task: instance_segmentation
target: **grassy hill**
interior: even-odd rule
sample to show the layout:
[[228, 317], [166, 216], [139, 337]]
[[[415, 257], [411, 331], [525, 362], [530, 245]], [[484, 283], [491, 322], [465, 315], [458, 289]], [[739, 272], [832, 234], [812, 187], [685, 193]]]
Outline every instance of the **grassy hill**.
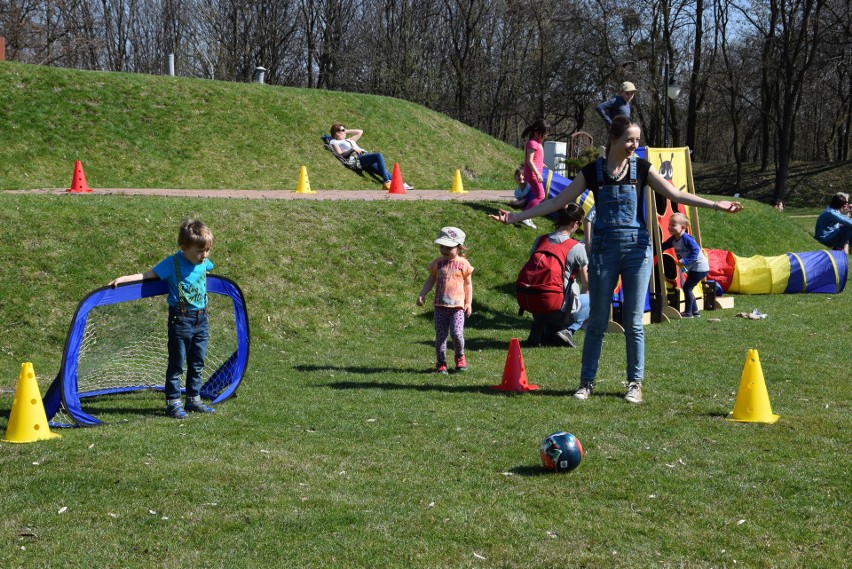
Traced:
[[320, 139], [334, 121], [366, 131], [360, 143], [364, 148], [384, 153], [389, 169], [398, 161], [405, 180], [421, 189], [451, 189], [455, 169], [461, 169], [468, 189], [504, 189], [512, 186], [512, 168], [523, 159], [521, 152], [478, 131], [421, 106], [392, 98], [303, 89], [135, 74], [88, 72], [0, 62], [0, 129], [4, 134], [0, 175], [0, 189], [60, 188], [69, 185], [75, 159], [82, 161], [90, 187], [295, 189], [301, 165], [307, 167], [313, 189], [378, 189], [378, 183], [348, 171], [323, 148]]
[[[96, 188], [269, 189], [295, 189], [300, 166], [307, 166], [313, 189], [376, 189], [378, 185], [343, 168], [319, 143], [334, 121], [365, 130], [362, 147], [383, 152], [390, 168], [399, 161], [405, 180], [420, 189], [450, 189], [455, 169], [461, 169], [467, 189], [504, 189], [512, 186], [511, 171], [522, 159], [521, 151], [438, 113], [398, 99], [348, 93], [135, 74], [91, 72], [0, 62], [0, 130], [5, 134], [0, 165], [0, 190], [68, 187], [76, 160], [82, 160], [89, 185]], [[852, 161], [839, 164], [793, 163], [788, 188], [787, 204], [801, 208], [822, 208], [832, 194], [846, 187], [852, 172]], [[731, 164], [694, 164], [697, 192], [731, 196], [734, 171]], [[745, 166], [742, 196], [769, 203], [774, 180], [772, 172], [760, 172], [754, 164]]]
[[[849, 191], [849, 181], [852, 176], [852, 161], [836, 163], [821, 163], [795, 162], [791, 164], [786, 186], [787, 194], [785, 201], [785, 206], [795, 208], [802, 213], [806, 210], [816, 214], [828, 204], [832, 195], [839, 191]], [[694, 164], [694, 181], [698, 192], [732, 196], [735, 192], [735, 166], [731, 164]], [[743, 168], [743, 178], [739, 192], [742, 197], [772, 204], [775, 179], [774, 170], [770, 165], [769, 171], [761, 172], [758, 164], [746, 164]]]

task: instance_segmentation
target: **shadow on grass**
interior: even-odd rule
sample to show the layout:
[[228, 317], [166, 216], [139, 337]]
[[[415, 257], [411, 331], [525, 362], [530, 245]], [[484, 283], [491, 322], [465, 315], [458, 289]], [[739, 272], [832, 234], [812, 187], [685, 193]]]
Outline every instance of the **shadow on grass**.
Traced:
[[516, 475], [528, 477], [540, 476], [550, 474], [554, 474], [547, 470], [542, 466], [521, 465], [523, 466], [517, 466], [510, 469], [509, 468], [509, 472]]
[[[406, 390], [427, 392], [434, 391], [453, 393], [476, 393], [509, 397], [530, 394], [542, 396], [554, 396], [563, 397], [573, 395], [573, 390], [541, 389], [519, 393], [496, 390], [493, 386], [448, 384], [437, 384], [431, 383], [421, 384], [375, 381], [377, 382], [339, 381], [326, 384], [324, 385], [333, 389], [342, 390], [376, 389], [387, 390]], [[420, 373], [432, 375], [431, 372], [421, 372]]]
[[491, 202], [468, 201], [464, 201], [459, 204], [475, 211], [481, 212], [487, 215], [497, 214], [499, 209], [508, 210], [512, 209], [501, 199], [496, 199]]
[[714, 418], [719, 419], [727, 419], [730, 415], [730, 413], [726, 412], [721, 412], [715, 411], [717, 412], [710, 412], [702, 414], [706, 417]]
[[82, 410], [104, 422], [120, 422], [126, 419], [122, 417], [159, 416], [166, 416], [165, 404], [161, 407], [136, 408], [124, 407], [87, 407]]

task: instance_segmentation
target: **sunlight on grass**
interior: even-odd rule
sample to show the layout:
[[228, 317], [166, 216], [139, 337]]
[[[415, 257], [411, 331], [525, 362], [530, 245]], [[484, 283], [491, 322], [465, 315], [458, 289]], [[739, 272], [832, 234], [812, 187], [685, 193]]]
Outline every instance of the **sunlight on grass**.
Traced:
[[[849, 437], [848, 367], [844, 353], [852, 338], [849, 293], [736, 297], [736, 308], [690, 320], [647, 326], [647, 403], [633, 407], [622, 401], [625, 357], [622, 337], [606, 336], [599, 391], [585, 403], [570, 397], [578, 381], [580, 351], [554, 348], [523, 349], [527, 377], [542, 390], [516, 397], [489, 389], [500, 382], [510, 337], [525, 337], [531, 320], [519, 317], [510, 289], [536, 232], [487, 220], [493, 203], [247, 201], [113, 196], [30, 196], [0, 193], [0, 278], [4, 319], [0, 356], [4, 376], [0, 401], [7, 410], [21, 361], [33, 361], [42, 390], [56, 373], [71, 316], [80, 298], [120, 274], [145, 270], [175, 250], [177, 226], [186, 214], [200, 215], [214, 231], [213, 271], [237, 281], [246, 296], [252, 339], [250, 367], [236, 397], [218, 406], [216, 415], [177, 422], [162, 416], [161, 394], [149, 392], [101, 399], [93, 404], [116, 422], [93, 429], [63, 430], [61, 440], [3, 447], [0, 465], [8, 474], [1, 502], [8, 545], [0, 553], [4, 566], [48, 566], [61, 557], [68, 566], [121, 566], [346, 567], [729, 566], [842, 567], [848, 557]], [[434, 360], [431, 310], [414, 306], [439, 228], [450, 223], [467, 231], [474, 274], [474, 314], [465, 325], [470, 371], [438, 377], [430, 373]], [[737, 218], [703, 211], [700, 224], [706, 245], [750, 256], [820, 249], [797, 221], [750, 200]], [[775, 426], [728, 422], [748, 349], [758, 349], [773, 411], [782, 417]], [[546, 435], [561, 428], [578, 435], [588, 453], [579, 468], [567, 476], [543, 474], [537, 448]], [[755, 307], [770, 316], [757, 322], [734, 317]]]

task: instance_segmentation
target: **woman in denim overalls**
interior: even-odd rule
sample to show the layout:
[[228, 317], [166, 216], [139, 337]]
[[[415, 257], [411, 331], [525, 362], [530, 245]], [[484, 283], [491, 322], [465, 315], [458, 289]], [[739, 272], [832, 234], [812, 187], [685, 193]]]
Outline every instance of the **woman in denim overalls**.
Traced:
[[677, 191], [650, 163], [635, 156], [641, 135], [639, 126], [623, 115], [614, 119], [609, 132], [605, 158], [587, 165], [565, 190], [556, 197], [526, 211], [513, 213], [502, 210], [492, 218], [507, 224], [512, 224], [533, 217], [546, 215], [573, 202], [588, 188], [594, 192], [597, 212], [594, 224], [589, 263], [590, 312], [583, 349], [580, 386], [574, 395], [578, 399], [587, 399], [593, 389], [604, 336], [609, 321], [612, 293], [620, 277], [622, 281], [623, 300], [622, 321], [625, 331], [628, 388], [624, 399], [635, 403], [642, 402], [642, 383], [644, 376], [644, 330], [642, 322], [646, 294], [652, 270], [652, 253], [651, 240], [646, 227], [641, 193], [646, 184], [667, 200], [688, 205], [735, 213], [742, 209], [740, 202], [722, 201], [714, 202], [687, 192]]

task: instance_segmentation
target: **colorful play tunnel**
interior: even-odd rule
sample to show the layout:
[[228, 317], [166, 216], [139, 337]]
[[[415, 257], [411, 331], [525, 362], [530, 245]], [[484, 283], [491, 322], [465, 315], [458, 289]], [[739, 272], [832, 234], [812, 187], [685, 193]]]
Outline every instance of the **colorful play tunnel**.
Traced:
[[845, 287], [848, 273], [848, 260], [846, 254], [841, 251], [824, 250], [767, 257], [762, 256], [740, 257], [728, 251], [718, 250], [706, 250], [711, 268], [706, 279], [717, 281], [724, 292], [743, 294], [822, 293], [841, 293]]

